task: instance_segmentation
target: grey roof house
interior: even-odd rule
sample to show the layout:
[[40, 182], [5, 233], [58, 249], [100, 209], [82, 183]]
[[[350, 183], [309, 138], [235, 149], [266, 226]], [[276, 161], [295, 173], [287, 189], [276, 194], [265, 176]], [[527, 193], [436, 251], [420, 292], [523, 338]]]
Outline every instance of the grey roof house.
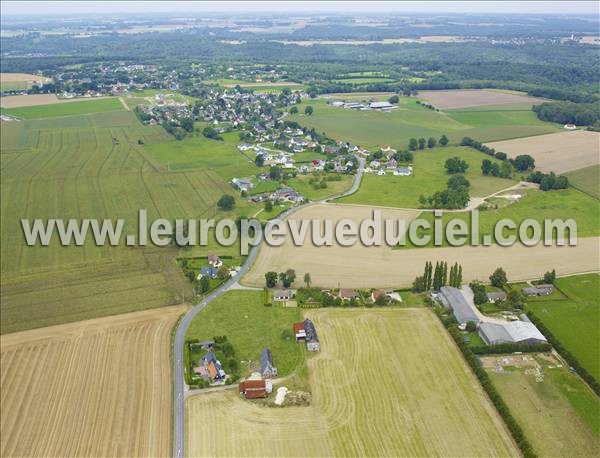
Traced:
[[263, 348], [261, 355], [261, 375], [265, 378], [271, 378], [277, 376], [277, 369], [273, 363], [272, 351], [268, 348]]
[[474, 305], [469, 304], [469, 303], [459, 288], [444, 286], [440, 290], [440, 297], [445, 306], [451, 308], [456, 319], [461, 324], [472, 321], [478, 324], [481, 320], [474, 310]]

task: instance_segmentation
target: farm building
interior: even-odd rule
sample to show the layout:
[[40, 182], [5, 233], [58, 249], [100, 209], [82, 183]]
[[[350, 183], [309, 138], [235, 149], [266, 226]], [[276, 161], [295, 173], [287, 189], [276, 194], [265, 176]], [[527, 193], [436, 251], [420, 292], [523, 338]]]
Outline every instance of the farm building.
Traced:
[[287, 301], [296, 297], [296, 290], [283, 289], [285, 290], [277, 290], [274, 292], [273, 299], [275, 301]]
[[571, 123], [568, 123], [564, 125], [564, 129], [569, 130], [576, 130], [576, 125]]
[[541, 285], [535, 285], [537, 286], [523, 288], [523, 293], [528, 296], [540, 296], [549, 295], [553, 292], [554, 286], [550, 284], [543, 284]]
[[220, 257], [215, 254], [209, 254], [207, 258], [209, 265], [216, 268], [221, 267], [223, 264], [222, 259], [221, 261]]
[[475, 310], [475, 306], [469, 303], [469, 302], [461, 290], [455, 287], [443, 286], [440, 290], [440, 298], [446, 307], [451, 308], [455, 317], [460, 325], [471, 321], [478, 323], [481, 321]]
[[397, 176], [408, 176], [412, 175], [413, 170], [414, 169], [410, 166], [406, 167], [400, 167], [395, 169], [394, 171], [394, 175]]
[[202, 278], [202, 277], [206, 276], [211, 279], [212, 279], [216, 278], [217, 274], [217, 270], [215, 267], [211, 267], [205, 266], [206, 267], [201, 267], [200, 272], [199, 276], [198, 274], [198, 279]]
[[305, 341], [306, 337], [306, 333], [304, 329], [304, 322], [298, 322], [293, 325], [293, 329], [295, 337], [297, 342], [301, 341]]
[[360, 297], [359, 293], [355, 290], [350, 288], [341, 288], [339, 292], [339, 297], [344, 300], [358, 299]]
[[371, 295], [371, 300], [374, 304], [380, 296], [385, 296], [392, 300], [392, 301], [401, 302], [402, 300], [400, 294], [397, 293], [390, 289], [382, 289], [378, 290], [374, 290]]
[[545, 343], [547, 340], [534, 324], [528, 321], [513, 321], [505, 323], [485, 322], [480, 323], [479, 328], [479, 334], [486, 344], [491, 345], [506, 343], [515, 343], [534, 344]]
[[261, 375], [265, 378], [272, 378], [277, 376], [277, 369], [273, 363], [272, 351], [268, 348], [263, 348], [261, 355]]
[[304, 322], [304, 329], [306, 336], [305, 341], [306, 339], [306, 346], [309, 351], [320, 351], [320, 345], [316, 331], [316, 330], [312, 321], [307, 318]]
[[394, 108], [394, 107], [395, 106], [388, 102], [384, 101], [385, 102], [371, 102], [369, 106], [370, 109], [388, 110]]
[[239, 178], [233, 178], [232, 181], [233, 186], [239, 190], [239, 191], [246, 192], [250, 190], [253, 186], [252, 182], [248, 180]]
[[265, 380], [246, 380], [239, 383], [239, 393], [247, 399], [265, 398], [267, 393], [267, 384]]
[[505, 300], [506, 298], [506, 293], [504, 292], [489, 292], [491, 293], [487, 293], [487, 298], [490, 303], [494, 303]]

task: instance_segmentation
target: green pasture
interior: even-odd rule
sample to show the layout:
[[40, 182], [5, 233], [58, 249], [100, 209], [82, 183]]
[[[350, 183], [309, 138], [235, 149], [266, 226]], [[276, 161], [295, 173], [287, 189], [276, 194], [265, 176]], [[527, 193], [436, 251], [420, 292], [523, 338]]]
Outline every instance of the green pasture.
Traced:
[[[206, 166], [193, 169], [170, 170], [148, 152], [155, 142], [166, 150], [180, 142], [170, 141], [161, 127], [141, 125], [129, 111], [7, 123], [3, 123], [1, 162], [1, 218], [0, 230], [2, 286], [1, 293], [2, 333], [179, 303], [192, 297], [190, 286], [174, 260], [181, 252], [206, 254], [212, 247], [184, 250], [153, 245], [129, 247], [124, 244], [125, 234], [137, 235], [138, 210], [147, 209], [149, 222], [159, 218], [210, 218], [235, 217], [241, 214], [252, 215], [263, 206], [248, 204], [228, 183], [227, 171], [219, 168], [218, 160], [203, 162]], [[89, 236], [84, 245], [63, 247], [55, 236], [49, 246], [26, 246], [20, 222], [22, 218], [28, 219], [71, 218], [125, 219], [121, 245], [98, 247]], [[226, 193], [236, 196], [236, 206], [232, 212], [223, 212], [216, 207], [217, 200]]]
[[[480, 141], [491, 141], [535, 135], [559, 131], [559, 126], [538, 120], [534, 112], [520, 109], [512, 111], [504, 109], [472, 112], [462, 111], [437, 112], [418, 105], [415, 98], [401, 97], [398, 108], [389, 112], [349, 110], [329, 105], [323, 100], [315, 100], [303, 101], [299, 107], [299, 113], [288, 118], [319, 132], [324, 132], [333, 138], [351, 142], [367, 148], [374, 148], [382, 144], [388, 144], [397, 149], [406, 149], [410, 138], [431, 137], [439, 138], [442, 134], [446, 134], [452, 142], [458, 142], [466, 135]], [[353, 97], [354, 100], [377, 98], [382, 94], [373, 93]], [[303, 114], [305, 105], [312, 105], [315, 111], [310, 117]], [[336, 99], [345, 97], [341, 94], [330, 96]]]
[[3, 108], [2, 113], [24, 119], [34, 119], [84, 115], [104, 112], [121, 111], [125, 109], [117, 98], [103, 98], [103, 99], [67, 102], [45, 105], [15, 108]]
[[[303, 345], [296, 343], [292, 328], [294, 323], [302, 320], [301, 309], [276, 306], [265, 306], [263, 300], [263, 291], [232, 291], [218, 298], [209, 304], [206, 309], [199, 313], [192, 322], [186, 334], [186, 339], [211, 339], [215, 336], [226, 335], [234, 347], [243, 376], [260, 369], [260, 356], [263, 348], [268, 347], [272, 351], [274, 363], [278, 370], [279, 376], [287, 376], [301, 368], [304, 364], [306, 351]], [[251, 361], [251, 368], [241, 361]]]
[[375, 174], [365, 174], [359, 190], [352, 195], [339, 200], [344, 203], [363, 204], [408, 208], [420, 208], [419, 195], [428, 196], [444, 189], [450, 176], [446, 173], [444, 165], [446, 160], [457, 155], [468, 162], [469, 167], [465, 176], [471, 184], [470, 195], [483, 197], [516, 184], [514, 180], [485, 176], [481, 172], [481, 162], [485, 159], [495, 160], [471, 148], [463, 147], [447, 147], [421, 150], [414, 153], [413, 170], [413, 175], [407, 177], [399, 176], [394, 176], [391, 172], [385, 176], [379, 176]]
[[297, 177], [287, 180], [286, 184], [301, 194], [306, 198], [310, 200], [320, 200], [332, 196], [340, 194], [350, 187], [354, 178], [354, 175], [336, 175], [342, 178], [338, 181], [326, 181], [326, 188], [321, 188], [310, 183], [310, 178], [318, 178], [319, 182], [327, 176], [333, 176], [333, 174], [325, 175], [297, 175]]
[[600, 200], [600, 165], [591, 166], [564, 174], [568, 177], [570, 185], [577, 189], [590, 195]]
[[600, 447], [600, 400], [577, 376], [568, 372], [566, 368], [549, 368], [541, 358], [543, 381], [538, 382], [533, 374], [525, 372], [524, 368], [509, 368], [502, 372], [488, 371], [490, 378], [509, 408], [515, 419], [523, 429], [537, 456], [593, 456]]
[[550, 300], [539, 298], [529, 298], [527, 305], [527, 309], [532, 311], [548, 328], [567, 350], [573, 354], [580, 362], [596, 379], [600, 380], [600, 274], [589, 274], [556, 279], [556, 286], [567, 298]]
[[[543, 229], [543, 221], [547, 219], [562, 219], [573, 218], [577, 224], [577, 231], [578, 237], [588, 237], [600, 235], [600, 231], [597, 222], [600, 217], [600, 206], [597, 200], [575, 189], [569, 189], [546, 192], [532, 189], [517, 202], [496, 210], [483, 210], [479, 212], [480, 242], [484, 235], [492, 235], [493, 242], [494, 227], [500, 219], [509, 219], [517, 223], [517, 229], [504, 229], [504, 236], [515, 235], [519, 240], [518, 229], [518, 224], [526, 219], [533, 219], [539, 222]], [[451, 212], [445, 211], [441, 217], [444, 227], [451, 219], [460, 219], [466, 222], [469, 228], [471, 223], [471, 214], [467, 212]], [[434, 219], [433, 212], [424, 212], [418, 217], [429, 221], [432, 228]], [[412, 246], [408, 241], [407, 248]], [[427, 246], [433, 246], [433, 241]], [[445, 239], [443, 245], [447, 246]]]

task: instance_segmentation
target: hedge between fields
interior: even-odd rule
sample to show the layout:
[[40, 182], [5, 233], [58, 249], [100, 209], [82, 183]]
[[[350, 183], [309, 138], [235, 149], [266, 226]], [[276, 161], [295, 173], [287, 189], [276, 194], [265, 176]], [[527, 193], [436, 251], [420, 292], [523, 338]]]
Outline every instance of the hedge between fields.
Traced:
[[509, 408], [504, 401], [501, 396], [492, 383], [488, 375], [482, 367], [476, 354], [466, 345], [462, 336], [456, 325], [458, 325], [454, 317], [443, 316], [436, 307], [435, 312], [438, 317], [451, 336], [462, 353], [465, 359], [478, 379], [482, 387], [503, 419], [511, 435], [523, 454], [525, 458], [533, 458], [537, 456], [522, 429], [512, 415]]
[[552, 346], [550, 343], [532, 344], [504, 343], [506, 344], [498, 344], [486, 346], [476, 346], [470, 347], [470, 350], [477, 355], [496, 354], [502, 354], [519, 352], [524, 353], [547, 352], [551, 350]]
[[581, 364], [574, 355], [572, 355], [569, 351], [565, 349], [559, 341], [535, 314], [531, 311], [526, 311], [529, 318], [546, 338], [547, 338], [549, 342], [562, 357], [566, 360], [569, 365], [575, 369], [578, 374], [591, 388], [600, 397], [600, 384]]

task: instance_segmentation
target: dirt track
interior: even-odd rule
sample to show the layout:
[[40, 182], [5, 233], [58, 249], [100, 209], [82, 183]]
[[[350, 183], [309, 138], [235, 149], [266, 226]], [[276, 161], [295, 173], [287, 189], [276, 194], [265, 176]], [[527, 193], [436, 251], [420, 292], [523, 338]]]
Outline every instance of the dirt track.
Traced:
[[169, 456], [171, 448], [171, 375], [169, 353], [171, 330], [177, 319], [186, 310], [183, 305], [127, 314], [10, 334], [1, 336], [0, 358], [1, 362], [0, 381], [1, 395], [0, 456], [123, 456]]
[[522, 154], [530, 154], [535, 160], [536, 170], [548, 172], [563, 173], [590, 166], [600, 164], [600, 133], [583, 130], [576, 130], [497, 142], [487, 144], [487, 146], [506, 153], [509, 157], [513, 158]]
[[[333, 246], [329, 247], [315, 247], [310, 242], [301, 247], [294, 246], [289, 236], [281, 247], [262, 246], [256, 261], [249, 273], [242, 279], [242, 283], [253, 286], [264, 286], [264, 274], [269, 271], [281, 272], [293, 267], [301, 280], [305, 272], [310, 273], [314, 285], [324, 287], [409, 287], [416, 276], [421, 274], [426, 260], [437, 261], [460, 262], [463, 267], [463, 282], [475, 279], [486, 280], [495, 268], [502, 266], [512, 281], [536, 278], [550, 268], [555, 268], [558, 275], [599, 270], [597, 254], [600, 249], [600, 238], [580, 238], [576, 247], [548, 247], [542, 246], [528, 247], [518, 244], [508, 247], [495, 246], [394, 249], [386, 246], [378, 247], [365, 247], [358, 243], [352, 247]], [[358, 221], [370, 214], [370, 208], [347, 205], [313, 205], [301, 210], [294, 215], [294, 219], [310, 218], [331, 219], [350, 218]], [[417, 212], [390, 210], [383, 217], [407, 218], [407, 223], [417, 216]]]

